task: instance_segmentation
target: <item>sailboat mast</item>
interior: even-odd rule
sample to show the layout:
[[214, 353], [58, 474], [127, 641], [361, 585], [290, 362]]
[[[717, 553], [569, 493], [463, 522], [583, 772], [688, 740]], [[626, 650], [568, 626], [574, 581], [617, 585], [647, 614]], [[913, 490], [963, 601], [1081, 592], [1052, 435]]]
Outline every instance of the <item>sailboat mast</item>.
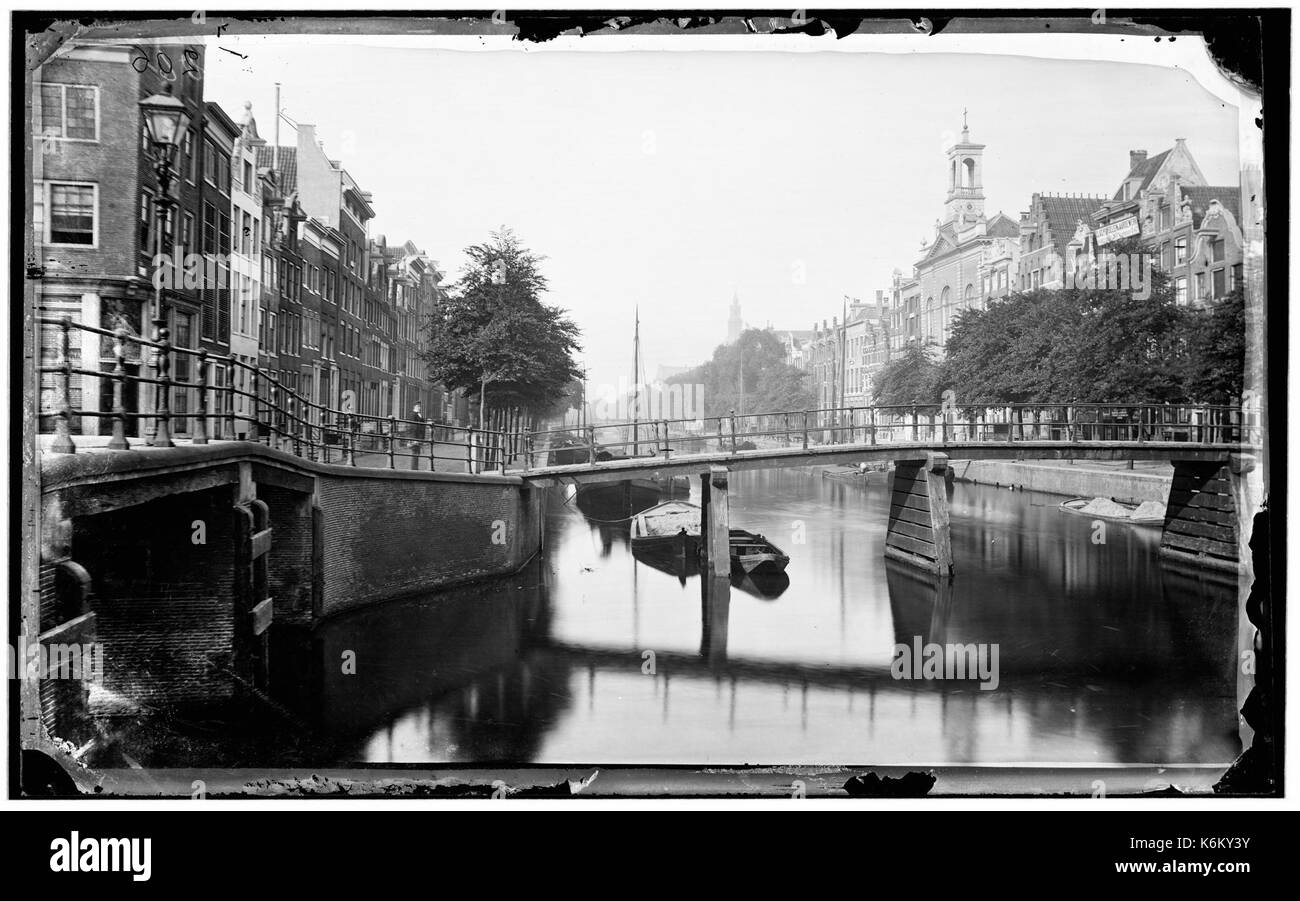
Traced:
[[639, 455], [638, 431], [639, 415], [639, 304], [635, 313], [634, 342], [633, 383], [634, 392], [633, 401], [633, 427], [632, 434], [634, 455]]

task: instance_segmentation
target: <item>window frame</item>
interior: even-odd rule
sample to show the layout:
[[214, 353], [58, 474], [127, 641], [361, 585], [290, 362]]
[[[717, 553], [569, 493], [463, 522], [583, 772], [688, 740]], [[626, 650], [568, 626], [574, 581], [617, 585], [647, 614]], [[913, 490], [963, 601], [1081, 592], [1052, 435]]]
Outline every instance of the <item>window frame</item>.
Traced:
[[[100, 87], [96, 85], [55, 82], [38, 82], [35, 86], [40, 97], [40, 89], [47, 86], [60, 88], [60, 135], [55, 136], [48, 134], [46, 123], [46, 110], [43, 96], [41, 100], [41, 110], [39, 130], [39, 137], [46, 140], [54, 140], [79, 143], [100, 143], [102, 131], [101, 126], [101, 116]], [[67, 88], [91, 90], [94, 101], [94, 138], [67, 137]]]
[[[100, 187], [98, 183], [69, 180], [56, 179], [43, 182], [43, 246], [79, 248], [97, 250], [100, 246]], [[52, 193], [55, 185], [64, 187], [91, 188], [93, 200], [92, 209], [92, 242], [88, 244], [75, 242], [57, 242], [52, 240], [53, 218]]]

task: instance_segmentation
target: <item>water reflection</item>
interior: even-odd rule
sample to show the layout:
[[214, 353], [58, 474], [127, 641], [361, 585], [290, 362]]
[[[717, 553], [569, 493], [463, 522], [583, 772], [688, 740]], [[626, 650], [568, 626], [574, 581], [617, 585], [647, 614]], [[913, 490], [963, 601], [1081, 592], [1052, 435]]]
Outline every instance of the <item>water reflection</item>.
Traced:
[[[358, 750], [369, 760], [679, 763], [850, 762], [899, 763], [1227, 763], [1235, 754], [1235, 587], [1163, 567], [1157, 555], [1158, 532], [1112, 525], [1104, 545], [1093, 544], [1089, 521], [1061, 514], [1052, 498], [979, 486], [957, 485], [953, 494], [954, 580], [939, 580], [883, 558], [886, 487], [839, 484], [798, 470], [733, 475], [732, 524], [790, 538], [788, 578], [776, 588], [701, 577], [697, 568], [658, 564], [632, 556], [624, 528], [587, 521], [571, 507], [558, 506], [549, 525], [550, 543], [529, 616], [521, 614], [517, 592], [502, 592], [474, 609], [493, 622], [492, 653], [453, 651], [474, 666], [437, 664], [458, 641], [437, 628], [392, 627], [396, 641], [426, 644], [424, 654], [445, 681], [430, 676], [422, 702], [386, 708], [362, 688], [356, 694], [383, 723]], [[888, 671], [895, 647], [918, 636], [925, 642], [998, 644], [1000, 681], [996, 691], [981, 691], [976, 682], [896, 681]], [[330, 652], [359, 627], [340, 621]]]
[[[1103, 544], [1094, 544], [1089, 520], [1060, 513], [1054, 498], [962, 484], [952, 490], [953, 579], [939, 579], [883, 558], [888, 488], [822, 479], [816, 471], [788, 470], [732, 474], [731, 524], [772, 536], [792, 557], [785, 576], [773, 582], [708, 578], [688, 561], [650, 561], [631, 554], [625, 523], [592, 523], [557, 493], [552, 499], [546, 555], [515, 577], [337, 617], [304, 637], [281, 636], [273, 654], [273, 683], [282, 702], [313, 725], [301, 762], [314, 764], [475, 762], [763, 764], [1228, 763], [1236, 756], [1236, 584], [1160, 562], [1157, 531], [1112, 524]], [[889, 672], [895, 646], [925, 642], [999, 646], [999, 686], [985, 692], [973, 681], [899, 681]]]

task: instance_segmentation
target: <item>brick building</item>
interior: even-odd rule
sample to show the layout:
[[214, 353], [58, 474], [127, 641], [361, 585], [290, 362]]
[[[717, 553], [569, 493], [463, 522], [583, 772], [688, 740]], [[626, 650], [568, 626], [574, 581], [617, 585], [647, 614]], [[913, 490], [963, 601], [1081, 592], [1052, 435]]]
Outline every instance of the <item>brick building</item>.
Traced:
[[1210, 303], [1242, 283], [1243, 237], [1240, 224], [1241, 190], [1239, 185], [1209, 186], [1182, 138], [1171, 148], [1150, 158], [1145, 150], [1129, 151], [1130, 170], [1111, 199], [1105, 202], [1078, 236], [1081, 252], [1093, 256], [1104, 251], [1108, 242], [1136, 235], [1171, 279], [1177, 303], [1200, 306]]
[[1105, 201], [1103, 197], [1034, 193], [1031, 198], [1030, 209], [1021, 213], [1018, 270], [1018, 280], [1021, 290], [1061, 287], [1073, 273], [1080, 244], [1076, 233], [1081, 224], [1089, 222]]
[[[193, 225], [200, 218], [203, 191], [195, 179], [181, 176], [193, 171], [206, 125], [201, 78], [204, 51], [202, 45], [68, 42], [33, 73], [32, 95], [33, 160], [31, 194], [34, 257], [28, 264], [36, 275], [36, 300], [43, 316], [69, 315], [74, 322], [109, 329], [123, 328], [128, 335], [152, 337], [153, 273], [159, 248], [170, 260], [196, 249]], [[175, 204], [159, 235], [154, 206], [158, 188], [139, 103], [142, 99], [168, 90], [184, 104], [193, 124], [174, 162], [178, 173], [170, 188]], [[170, 277], [162, 293], [164, 315], [172, 340], [193, 347], [203, 298], [183, 277]], [[70, 337], [73, 366], [111, 372], [115, 364], [112, 340], [74, 331]], [[87, 411], [112, 410], [112, 381], [74, 376], [71, 381], [71, 405]], [[109, 418], [73, 417], [72, 431], [107, 434], [112, 428]], [[127, 374], [149, 374], [139, 345], [127, 340], [125, 348]], [[56, 357], [57, 329], [46, 327], [41, 332], [41, 364], [50, 365]], [[142, 386], [124, 393], [123, 406], [129, 414], [152, 405]], [[41, 377], [42, 409], [52, 407], [53, 379]], [[188, 401], [187, 391], [178, 388], [171, 402], [174, 411]], [[143, 436], [143, 423], [128, 422], [128, 432]], [[160, 68], [173, 72], [169, 81]]]

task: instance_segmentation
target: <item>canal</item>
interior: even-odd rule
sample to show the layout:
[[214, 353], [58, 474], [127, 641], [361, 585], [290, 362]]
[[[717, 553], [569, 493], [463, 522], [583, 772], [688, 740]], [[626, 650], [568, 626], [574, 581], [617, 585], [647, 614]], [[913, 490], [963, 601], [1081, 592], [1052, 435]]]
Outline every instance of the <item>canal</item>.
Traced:
[[[545, 556], [513, 579], [388, 606], [331, 622], [316, 632], [305, 701], [341, 763], [426, 763], [459, 762], [766, 764], [1230, 763], [1239, 751], [1234, 670], [1235, 588], [1160, 562], [1158, 529], [1108, 523], [1104, 536], [1086, 519], [1062, 513], [1052, 496], [962, 484], [952, 487], [952, 536], [956, 574], [950, 585], [883, 558], [888, 489], [825, 479], [816, 468], [732, 474], [732, 525], [761, 532], [789, 553], [788, 586], [747, 584], [711, 592], [700, 575], [660, 570], [632, 556], [625, 524], [593, 523], [561, 494], [552, 499]], [[970, 680], [899, 680], [890, 671], [896, 645], [914, 646], [920, 643], [997, 645], [997, 685], [991, 691]], [[348, 651], [355, 652], [356, 674], [333, 673]]]
[[[191, 737], [133, 741], [145, 763], [231, 766], [485, 763], [972, 765], [1229, 764], [1239, 751], [1234, 653], [1237, 617], [1235, 585], [1169, 566], [1158, 555], [1159, 529], [1108, 523], [1103, 537], [1088, 519], [1061, 513], [1053, 496], [964, 484], [951, 487], [954, 578], [948, 583], [883, 558], [889, 489], [825, 479], [817, 468], [734, 473], [731, 482], [731, 525], [760, 532], [789, 553], [788, 584], [711, 586], [698, 575], [650, 566], [631, 555], [626, 524], [593, 523], [558, 489], [550, 498], [545, 553], [516, 576], [392, 603], [337, 618], [273, 648], [277, 711], [263, 712], [251, 736], [234, 730], [206, 744]], [[920, 647], [930, 642], [996, 647], [997, 670], [987, 689], [971, 679], [896, 679], [891, 668], [896, 646]]]

